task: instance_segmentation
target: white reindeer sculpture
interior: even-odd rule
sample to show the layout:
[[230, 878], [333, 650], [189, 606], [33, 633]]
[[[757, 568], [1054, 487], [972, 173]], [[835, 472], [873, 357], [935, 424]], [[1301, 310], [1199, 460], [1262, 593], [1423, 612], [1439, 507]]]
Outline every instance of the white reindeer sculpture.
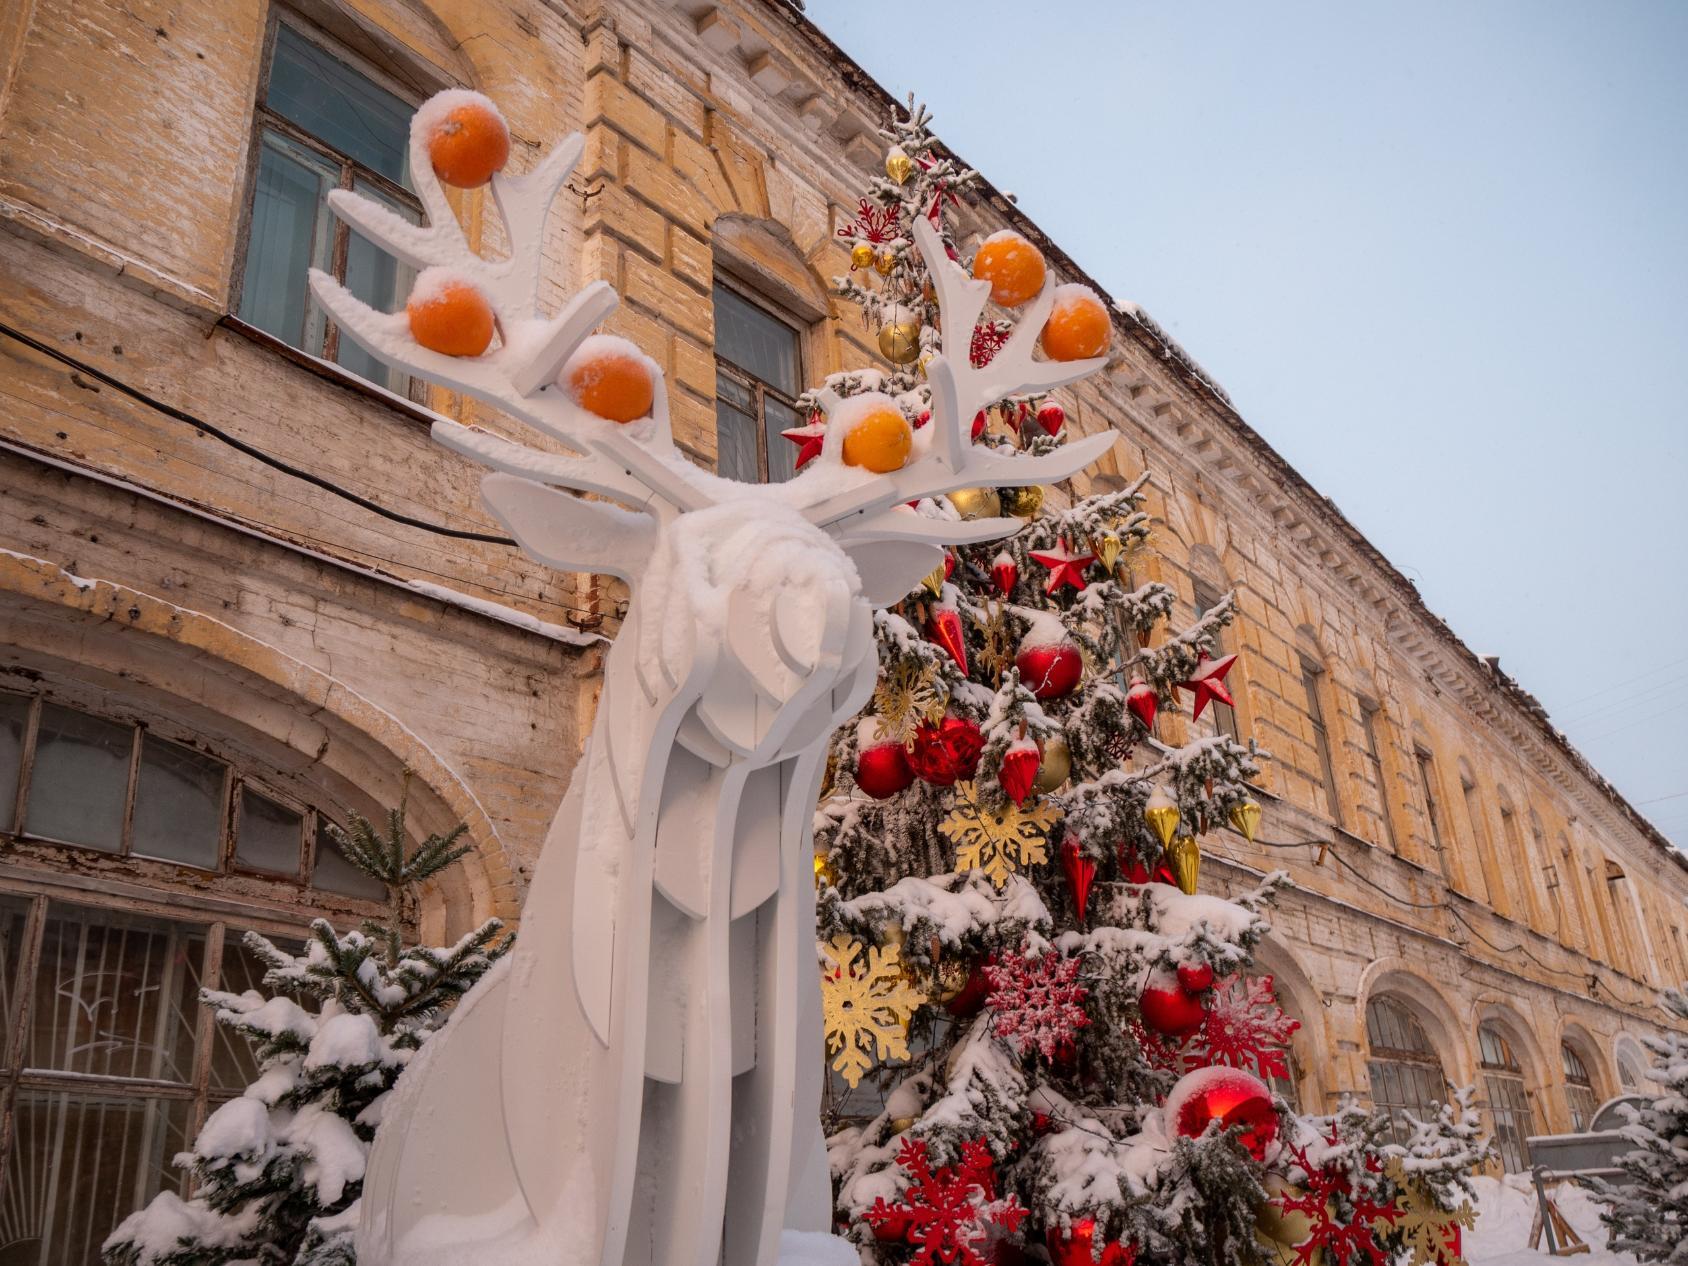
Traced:
[[[634, 598], [608, 660], [596, 723], [540, 856], [514, 953], [482, 981], [399, 1081], [368, 1163], [357, 1244], [362, 1266], [773, 1266], [786, 1231], [822, 1232], [830, 1226], [830, 1193], [819, 1120], [822, 1050], [810, 826], [830, 733], [863, 705], [877, 675], [871, 609], [898, 601], [942, 561], [942, 545], [994, 540], [1019, 528], [1012, 518], [966, 522], [923, 516], [906, 503], [966, 486], [1025, 485], [1070, 477], [1109, 448], [1112, 433], [1077, 440], [1044, 457], [1007, 457], [970, 442], [973, 415], [1000, 398], [1074, 382], [1104, 363], [1037, 361], [1032, 350], [1053, 301], [1051, 281], [986, 368], [939, 354], [928, 363], [932, 414], [904, 468], [882, 475], [843, 463], [841, 427], [829, 428], [820, 457], [786, 484], [747, 485], [698, 469], [675, 448], [660, 374], [650, 418], [624, 426], [585, 413], [557, 383], [560, 367], [618, 302], [607, 282], [590, 284], [552, 318], [536, 312], [547, 208], [584, 148], [574, 134], [525, 177], [494, 177], [492, 191], [508, 231], [509, 257], [485, 261], [470, 250], [432, 172], [421, 128], [412, 122], [411, 166], [429, 221], [419, 227], [346, 190], [329, 195], [336, 214], [410, 266], [447, 266], [480, 286], [497, 312], [502, 344], [480, 357], [454, 358], [419, 347], [403, 314], [377, 313], [321, 272], [310, 279], [317, 299], [347, 335], [391, 366], [484, 400], [575, 451], [563, 457], [439, 418], [434, 439], [495, 471], [482, 480], [486, 506], [534, 558], [560, 569], [625, 577]], [[924, 218], [914, 227], [950, 331], [972, 330], [990, 289], [955, 265]]]

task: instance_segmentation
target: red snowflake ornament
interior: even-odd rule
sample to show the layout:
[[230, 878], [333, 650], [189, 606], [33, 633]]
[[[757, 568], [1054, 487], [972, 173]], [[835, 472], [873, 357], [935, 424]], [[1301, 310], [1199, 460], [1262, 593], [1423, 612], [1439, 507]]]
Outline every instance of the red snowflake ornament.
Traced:
[[983, 1139], [963, 1144], [961, 1163], [932, 1171], [925, 1141], [904, 1137], [896, 1162], [913, 1179], [900, 1204], [890, 1205], [880, 1196], [862, 1216], [877, 1232], [882, 1228], [900, 1230], [903, 1241], [917, 1249], [909, 1266], [953, 1266], [990, 1266], [977, 1247], [993, 1236], [993, 1227], [1012, 1235], [1028, 1212], [1013, 1194], [998, 1200], [993, 1158]]
[[982, 368], [989, 364], [1006, 343], [1013, 327], [1010, 323], [993, 321], [976, 325], [973, 331], [970, 346], [970, 360], [973, 368]]
[[[1398, 1200], [1380, 1200], [1376, 1191], [1369, 1188], [1358, 1190], [1347, 1173], [1335, 1165], [1316, 1166], [1308, 1157], [1304, 1144], [1290, 1148], [1295, 1165], [1308, 1175], [1298, 1188], [1275, 1196], [1272, 1203], [1285, 1213], [1300, 1213], [1308, 1219], [1310, 1230], [1306, 1241], [1293, 1247], [1293, 1266], [1312, 1266], [1322, 1255], [1328, 1266], [1390, 1266], [1391, 1256], [1379, 1240], [1402, 1215]], [[1382, 1172], [1377, 1157], [1367, 1155], [1364, 1164], [1370, 1174]], [[1338, 1203], [1352, 1211], [1345, 1222], [1337, 1217]]]
[[1072, 1053], [1077, 1032], [1091, 1022], [1082, 1005], [1089, 991], [1076, 981], [1081, 959], [1064, 957], [1053, 951], [1032, 958], [1023, 952], [983, 968], [992, 990], [987, 1004], [993, 1012], [992, 1031], [995, 1036], [1009, 1042], [1021, 1056], [1035, 1049], [1049, 1062]]
[[1272, 976], [1236, 977], [1220, 982], [1209, 998], [1203, 1025], [1186, 1046], [1183, 1058], [1187, 1069], [1219, 1064], [1253, 1072], [1264, 1080], [1289, 1077], [1286, 1046], [1301, 1022], [1283, 1012], [1277, 1004]]
[[868, 198], [861, 198], [859, 204], [858, 215], [854, 221], [837, 229], [838, 237], [880, 245], [900, 237], [898, 204], [877, 208]]

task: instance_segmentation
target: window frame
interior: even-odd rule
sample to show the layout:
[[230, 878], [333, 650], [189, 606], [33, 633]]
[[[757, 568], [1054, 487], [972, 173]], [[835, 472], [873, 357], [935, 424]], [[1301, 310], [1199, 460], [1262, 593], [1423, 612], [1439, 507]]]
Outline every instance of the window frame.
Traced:
[[[1389, 1119], [1387, 1141], [1405, 1144], [1412, 1129], [1401, 1114], [1411, 1112], [1422, 1121], [1431, 1119], [1438, 1104], [1446, 1103], [1449, 1084], [1445, 1069], [1432, 1041], [1410, 1005], [1391, 995], [1379, 995], [1368, 1000], [1364, 1016], [1367, 1045], [1367, 1075], [1373, 1106], [1386, 1112]], [[1396, 1086], [1422, 1086], [1425, 1077], [1432, 1072], [1440, 1084], [1443, 1097], [1438, 1099], [1419, 1098], [1409, 1103], [1404, 1095], [1385, 1098], [1378, 1096], [1378, 1085], [1392, 1080], [1379, 1072], [1394, 1069], [1393, 1080]], [[1409, 1037], [1415, 1034], [1423, 1045], [1392, 1046], [1374, 1039], [1374, 1028], [1381, 1029], [1384, 1016], [1395, 1026], [1406, 1029]], [[1380, 1018], [1374, 1025], [1373, 1008]]]
[[[795, 398], [722, 355], [718, 336], [712, 340], [711, 352], [717, 375], [723, 374], [751, 393], [753, 403], [759, 484], [770, 483], [770, 442], [766, 413], [766, 397], [770, 395], [800, 417]], [[805, 382], [806, 328], [797, 314], [785, 310], [736, 277], [718, 269], [713, 276], [710, 296], [713, 310], [716, 289], [725, 289], [737, 298], [790, 330], [796, 353], [796, 379], [799, 385]], [[713, 399], [717, 406], [717, 469], [719, 473], [719, 417], [720, 391], [717, 385]]]
[[1331, 821], [1340, 830], [1346, 830], [1339, 791], [1330, 726], [1325, 718], [1324, 701], [1321, 696], [1322, 682], [1326, 675], [1325, 668], [1305, 653], [1298, 653], [1306, 701], [1306, 714], [1314, 734], [1314, 745], [1321, 763]]
[[1361, 695], [1358, 700], [1362, 732], [1366, 742], [1366, 755], [1374, 776], [1377, 789], [1379, 813], [1383, 821], [1385, 840], [1390, 851], [1398, 855], [1400, 848], [1392, 813], [1387, 774], [1383, 758], [1383, 752], [1377, 728], [1377, 721], [1383, 714], [1381, 702]]
[[1600, 1103], [1587, 1062], [1569, 1041], [1561, 1041], [1561, 1063], [1566, 1089], [1566, 1102], [1572, 1125], [1573, 1132], [1585, 1132], [1589, 1130]]
[[[351, 190], [359, 178], [373, 184], [381, 194], [413, 209], [422, 222], [426, 214], [418, 195], [378, 172], [339, 152], [269, 107], [268, 100], [276, 46], [281, 25], [414, 109], [425, 95], [374, 65], [292, 8], [276, 3], [267, 17], [248, 136], [248, 154], [231, 273], [227, 318], [298, 353], [328, 363], [359, 382], [368, 381], [338, 363], [340, 327], [325, 312], [321, 349], [302, 348], [245, 322], [239, 315], [244, 298], [258, 175], [263, 154], [263, 138], [266, 127], [341, 169], [338, 189]], [[330, 219], [333, 235], [329, 273], [344, 283], [350, 248], [351, 227], [336, 215]], [[407, 375], [397, 394], [415, 403], [425, 402], [425, 384]], [[368, 383], [374, 388], [391, 390], [380, 383]], [[442, 79], [437, 88], [450, 86]]]
[[[1513, 1044], [1495, 1020], [1484, 1020], [1477, 1025], [1478, 1063], [1493, 1127], [1494, 1143], [1506, 1173], [1527, 1172], [1531, 1163], [1528, 1137], [1535, 1132], [1534, 1114], [1522, 1067], [1513, 1051]], [[1500, 1057], [1493, 1060], [1487, 1047], [1491, 1042], [1499, 1046]]]
[[[1214, 733], [1227, 735], [1234, 741], [1240, 742], [1239, 720], [1235, 707], [1212, 699], [1207, 710], [1213, 715]], [[1221, 593], [1208, 582], [1198, 577], [1192, 576], [1192, 600], [1196, 620], [1200, 621], [1207, 611], [1216, 606], [1222, 597]], [[1222, 658], [1226, 652], [1225, 629], [1221, 628], [1214, 633], [1214, 648], [1215, 658]]]
[[[299, 927], [316, 915], [353, 919], [385, 915], [391, 909], [387, 903], [319, 887], [314, 883], [319, 835], [324, 823], [343, 825], [310, 797], [261, 773], [261, 762], [227, 744], [209, 742], [183, 724], [92, 686], [42, 680], [0, 684], [0, 694], [27, 700], [12, 819], [0, 824], [0, 843], [13, 855], [52, 872], [81, 869], [83, 858], [121, 867], [126, 877], [166, 884], [234, 880], [253, 893], [251, 919], [273, 921], [275, 908], [300, 911]], [[49, 704], [130, 730], [121, 833], [116, 850], [29, 833], [27, 823], [41, 716]], [[149, 734], [224, 766], [218, 804], [219, 833], [213, 867], [133, 852], [134, 813], [143, 747]], [[242, 863], [237, 856], [241, 795], [247, 788], [300, 816], [299, 867], [290, 873], [267, 870]]]

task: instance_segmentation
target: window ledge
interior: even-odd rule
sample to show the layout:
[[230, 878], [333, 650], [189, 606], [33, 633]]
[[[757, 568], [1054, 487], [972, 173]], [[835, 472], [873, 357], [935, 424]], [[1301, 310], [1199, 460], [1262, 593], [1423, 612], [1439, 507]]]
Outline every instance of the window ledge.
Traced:
[[228, 313], [218, 321], [218, 326], [244, 338], [323, 380], [380, 405], [411, 422], [430, 428], [439, 415], [387, 389], [369, 382], [334, 363], [304, 352], [269, 333]]

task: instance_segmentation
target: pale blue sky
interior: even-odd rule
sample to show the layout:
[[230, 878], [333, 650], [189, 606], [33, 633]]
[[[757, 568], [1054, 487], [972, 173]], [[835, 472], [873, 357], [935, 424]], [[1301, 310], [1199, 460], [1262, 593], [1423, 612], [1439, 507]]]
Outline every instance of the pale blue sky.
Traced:
[[1139, 301], [1228, 389], [1244, 416], [1404, 572], [1474, 651], [1496, 655], [1605, 774], [1677, 842], [1688, 842], [1688, 147], [1688, 2], [1613, 0], [1416, 0], [1412, 3], [998, 3], [993, 0], [808, 0], [809, 16], [897, 96], [914, 91], [932, 105], [940, 134], [1003, 189], [1117, 298]]

